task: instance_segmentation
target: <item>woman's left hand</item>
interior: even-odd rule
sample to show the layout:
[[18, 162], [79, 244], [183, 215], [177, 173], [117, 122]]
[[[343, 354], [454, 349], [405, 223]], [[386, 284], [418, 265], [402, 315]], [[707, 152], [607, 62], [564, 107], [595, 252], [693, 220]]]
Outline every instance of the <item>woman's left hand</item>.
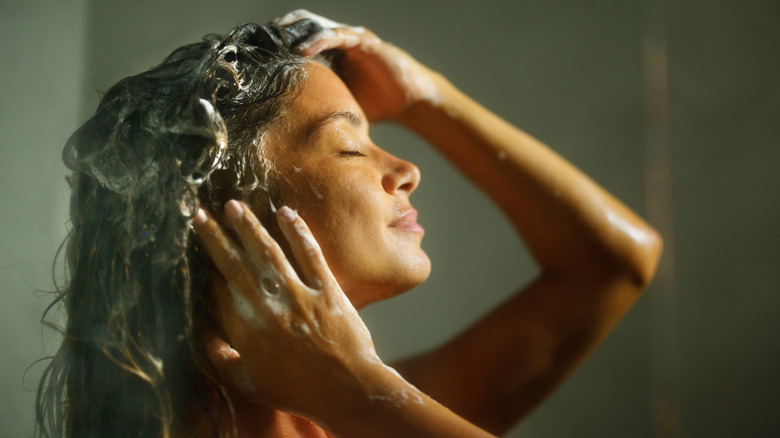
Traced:
[[217, 270], [210, 277], [208, 294], [211, 299], [211, 311], [225, 339], [212, 332], [203, 334], [207, 352], [223, 383], [242, 400], [305, 415], [311, 418], [322, 418], [322, 414], [337, 395], [349, 396], [362, 390], [366, 373], [387, 372], [376, 354], [369, 332], [330, 271], [318, 245], [305, 223], [293, 210], [283, 206], [277, 215], [279, 226], [289, 244], [300, 271], [300, 277], [277, 243], [245, 204], [230, 200], [226, 206], [225, 223], [235, 232], [236, 242], [210, 214], [201, 210], [192, 223]]
[[416, 103], [423, 102], [437, 103], [438, 99], [438, 83], [440, 76], [417, 61], [406, 52], [382, 40], [369, 30], [336, 22], [302, 9], [289, 13], [275, 21], [277, 25], [288, 26], [300, 20], [308, 19], [317, 23], [321, 29], [311, 34], [294, 49], [299, 53], [310, 58], [322, 52], [335, 49], [343, 51], [344, 55], [338, 62], [338, 72], [351, 91], [371, 122], [399, 118], [403, 112]]

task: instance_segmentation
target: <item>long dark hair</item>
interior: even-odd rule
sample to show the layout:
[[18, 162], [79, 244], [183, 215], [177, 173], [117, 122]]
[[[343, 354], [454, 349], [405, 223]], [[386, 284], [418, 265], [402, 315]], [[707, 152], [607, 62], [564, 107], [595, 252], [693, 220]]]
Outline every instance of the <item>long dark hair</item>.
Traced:
[[268, 205], [251, 198], [274, 196], [262, 154], [263, 130], [277, 118], [304, 78], [306, 61], [290, 49], [318, 27], [306, 19], [288, 27], [247, 24], [233, 29], [225, 38], [210, 34], [203, 41], [178, 48], [154, 69], [122, 80], [105, 93], [94, 116], [73, 134], [64, 147], [63, 158], [71, 173], [70, 230], [63, 253], [69, 281], [55, 299], [65, 307], [67, 318], [62, 344], [44, 372], [36, 402], [37, 436], [102, 437], [171, 436], [174, 424], [187, 424], [185, 405], [198, 402], [206, 413], [215, 393], [230, 404], [211, 375], [196, 333], [200, 315], [205, 314], [202, 298], [204, 262], [193, 243], [191, 220], [200, 204], [219, 212], [227, 199], [244, 199], [255, 205]]

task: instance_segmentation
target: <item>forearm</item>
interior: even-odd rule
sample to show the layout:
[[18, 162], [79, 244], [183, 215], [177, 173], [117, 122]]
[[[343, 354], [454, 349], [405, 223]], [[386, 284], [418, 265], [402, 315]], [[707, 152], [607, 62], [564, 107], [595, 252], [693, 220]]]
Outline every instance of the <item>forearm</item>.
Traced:
[[422, 101], [410, 107], [397, 120], [430, 142], [465, 175], [497, 203], [523, 237], [534, 256], [545, 271], [558, 273], [586, 269], [589, 264], [601, 263], [629, 271], [643, 284], [651, 279], [659, 249], [659, 239], [651, 227], [571, 164], [533, 137], [516, 128], [463, 94], [442, 77], [435, 74], [438, 92], [438, 102]]
[[443, 437], [489, 437], [493, 436], [455, 414], [407, 382], [393, 371], [382, 366], [369, 373], [362, 373], [360, 394], [343, 392], [334, 397], [339, 401], [326, 405], [318, 419], [334, 437], [349, 438]]

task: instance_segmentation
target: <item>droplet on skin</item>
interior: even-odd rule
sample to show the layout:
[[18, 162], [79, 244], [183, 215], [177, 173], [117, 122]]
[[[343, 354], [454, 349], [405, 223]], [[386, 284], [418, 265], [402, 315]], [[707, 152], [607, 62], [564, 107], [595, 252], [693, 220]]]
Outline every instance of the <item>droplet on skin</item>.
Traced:
[[324, 199], [322, 195], [312, 183], [310, 181], [309, 185], [310, 189], [315, 196], [316, 198], [321, 200]]
[[280, 284], [269, 277], [264, 277], [261, 282], [261, 287], [265, 293], [271, 296], [277, 296], [280, 292]]

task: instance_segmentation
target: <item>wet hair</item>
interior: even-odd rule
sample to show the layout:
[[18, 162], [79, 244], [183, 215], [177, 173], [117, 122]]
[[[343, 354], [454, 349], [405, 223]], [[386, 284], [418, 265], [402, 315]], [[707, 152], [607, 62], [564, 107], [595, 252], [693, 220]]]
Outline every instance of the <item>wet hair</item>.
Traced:
[[262, 152], [263, 133], [279, 116], [304, 79], [306, 60], [291, 50], [319, 26], [309, 19], [286, 26], [246, 24], [235, 28], [226, 36], [209, 35], [200, 42], [180, 47], [150, 71], [123, 79], [105, 93], [95, 114], [68, 139], [62, 156], [71, 173], [70, 231], [63, 251], [68, 280], [52, 305], [61, 304], [67, 315], [62, 344], [44, 372], [36, 402], [37, 436], [102, 437], [172, 436], [175, 424], [186, 426], [188, 407], [194, 400], [204, 413], [212, 412], [215, 393], [220, 405], [211, 416], [215, 436], [219, 409], [229, 409], [229, 400], [212, 374], [197, 335], [204, 308], [203, 299], [205, 260], [191, 231], [191, 221], [200, 204], [217, 212], [228, 199], [241, 199], [258, 206], [269, 205], [260, 198], [274, 198], [274, 188]]

